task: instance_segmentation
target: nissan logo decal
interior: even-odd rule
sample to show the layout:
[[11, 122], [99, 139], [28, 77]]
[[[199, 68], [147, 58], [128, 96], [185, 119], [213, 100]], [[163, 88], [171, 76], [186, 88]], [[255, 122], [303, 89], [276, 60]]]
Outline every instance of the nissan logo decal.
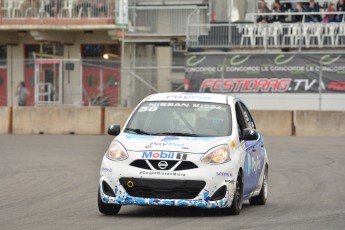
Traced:
[[162, 170], [166, 169], [168, 166], [168, 165], [167, 161], [161, 161], [158, 163], [158, 167]]

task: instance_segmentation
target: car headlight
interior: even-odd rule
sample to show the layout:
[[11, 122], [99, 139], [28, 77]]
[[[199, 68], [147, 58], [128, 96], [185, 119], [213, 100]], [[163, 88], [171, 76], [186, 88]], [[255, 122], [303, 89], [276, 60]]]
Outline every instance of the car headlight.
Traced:
[[213, 164], [222, 164], [227, 162], [230, 161], [230, 150], [228, 145], [223, 145], [212, 149], [205, 154], [201, 159], [204, 163]]
[[124, 160], [128, 158], [128, 155], [126, 151], [123, 146], [119, 143], [115, 141], [111, 143], [107, 152], [106, 155], [107, 158], [114, 161], [119, 161]]

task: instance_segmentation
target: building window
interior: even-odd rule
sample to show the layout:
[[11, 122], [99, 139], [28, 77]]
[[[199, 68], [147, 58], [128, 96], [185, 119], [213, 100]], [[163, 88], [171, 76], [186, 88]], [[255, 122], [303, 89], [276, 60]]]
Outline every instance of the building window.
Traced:
[[103, 59], [103, 55], [106, 53], [115, 54], [119, 55], [120, 54], [120, 50], [118, 45], [108, 44], [110, 45], [104, 44], [84, 44], [86, 45], [82, 45], [81, 48], [82, 58], [99, 59]]
[[120, 59], [118, 58], [114, 58], [112, 57], [107, 60], [102, 56], [105, 54], [109, 54], [120, 55], [120, 50], [119, 45], [109, 44], [84, 44], [82, 45], [81, 46], [81, 54], [84, 64], [94, 65], [99, 66], [105, 66], [113, 68], [120, 68]]
[[[51, 55], [51, 57], [57, 56], [60, 57], [64, 55], [63, 49], [64, 51], [64, 46], [60, 44], [26, 44], [24, 50], [24, 55], [26, 62], [26, 67], [33, 67], [34, 65], [34, 60], [33, 62], [34, 54], [35, 53], [36, 53], [36, 57], [39, 58], [41, 53], [42, 54]], [[42, 56], [43, 58], [45, 57], [43, 56]]]
[[25, 45], [24, 50], [25, 66], [28, 67], [34, 67], [34, 62], [33, 57], [34, 59], [34, 53], [39, 53], [40, 51], [40, 46], [39, 44], [36, 44], [32, 45]]
[[2, 45], [1, 47], [0, 45], [0, 66], [6, 66], [7, 64], [7, 47], [6, 45]]

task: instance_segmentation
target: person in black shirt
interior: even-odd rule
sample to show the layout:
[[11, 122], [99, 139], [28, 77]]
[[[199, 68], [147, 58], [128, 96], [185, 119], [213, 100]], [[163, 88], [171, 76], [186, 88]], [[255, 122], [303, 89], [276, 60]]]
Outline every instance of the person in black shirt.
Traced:
[[[339, 0], [336, 7], [338, 12], [345, 12], [345, 5], [344, 0]], [[336, 15], [335, 20], [337, 22], [342, 22], [343, 20], [343, 16], [345, 15]]]
[[[314, 3], [316, 2], [314, 0], [310, 0], [309, 5], [307, 9], [307, 12], [320, 12], [320, 7], [318, 3]], [[321, 17], [318, 13], [318, 15], [307, 15], [305, 19], [305, 22], [321, 22]]]

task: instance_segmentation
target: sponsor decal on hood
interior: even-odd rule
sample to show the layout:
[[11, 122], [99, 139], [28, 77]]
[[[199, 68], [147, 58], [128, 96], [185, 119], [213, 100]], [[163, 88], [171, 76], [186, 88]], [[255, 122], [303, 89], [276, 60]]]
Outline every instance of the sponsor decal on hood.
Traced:
[[192, 137], [170, 136], [156, 136], [133, 134], [123, 133], [117, 136], [116, 140], [122, 143], [125, 147], [127, 151], [137, 151], [141, 153], [145, 152], [150, 153], [148, 152], [157, 153], [165, 152], [164, 153], [178, 152], [201, 153], [205, 153], [209, 150], [215, 146], [229, 143], [231, 137]]

